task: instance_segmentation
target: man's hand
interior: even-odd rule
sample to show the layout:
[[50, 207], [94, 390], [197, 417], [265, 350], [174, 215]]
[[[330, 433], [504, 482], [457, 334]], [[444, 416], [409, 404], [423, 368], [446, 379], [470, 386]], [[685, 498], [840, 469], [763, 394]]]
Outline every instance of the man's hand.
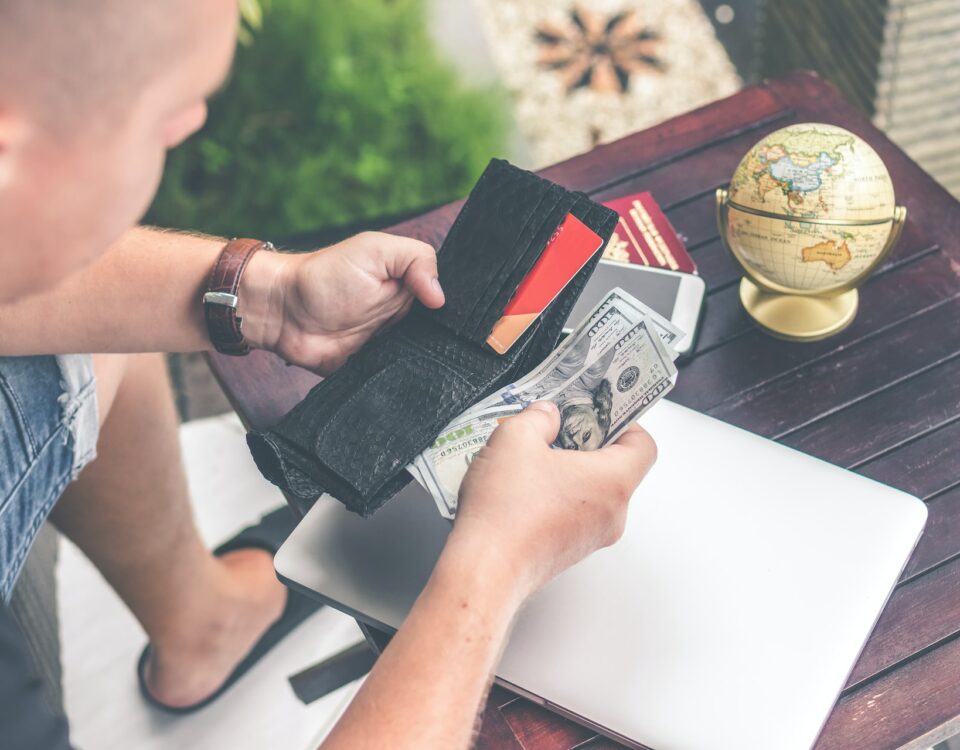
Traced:
[[559, 573], [597, 549], [614, 543], [622, 535], [630, 496], [656, 460], [656, 446], [649, 434], [634, 424], [615, 443], [592, 452], [551, 449], [561, 423], [556, 406], [550, 402], [538, 402], [500, 426], [474, 460], [462, 484], [456, 523], [444, 554], [457, 555], [462, 547], [475, 566], [481, 555], [502, 566], [500, 572], [516, 581], [520, 598], [525, 598]]
[[559, 429], [560, 417], [553, 403], [538, 403], [501, 425], [472, 463], [462, 486], [456, 523], [430, 579], [396, 636], [381, 656], [354, 701], [322, 746], [322, 750], [390, 747], [399, 750], [464, 750], [471, 745], [476, 717], [512, 623], [523, 600], [552, 577], [600, 547], [613, 543], [622, 534], [629, 497], [656, 458], [656, 447], [647, 433], [634, 425], [614, 444], [589, 453], [549, 448]]
[[320, 251], [304, 255], [261, 253], [255, 255], [245, 273], [240, 296], [242, 305], [252, 304], [252, 321], [248, 323], [247, 312], [243, 311], [245, 336], [255, 345], [273, 350], [290, 362], [326, 375], [336, 369], [380, 329], [405, 315], [415, 298], [431, 309], [443, 306], [444, 296], [437, 279], [437, 263], [434, 249], [421, 241], [378, 232], [365, 232]]
[[[193, 351], [211, 349], [200, 299], [225, 240], [140, 228], [129, 232], [99, 260], [51, 290], [0, 308], [0, 356], [21, 356], [52, 353]], [[376, 331], [405, 314], [415, 298], [431, 309], [442, 306], [445, 298], [437, 280], [436, 254], [430, 245], [411, 239], [370, 231], [310, 254], [255, 253], [242, 276], [238, 295], [244, 335], [252, 347], [274, 350], [288, 361], [327, 375], [338, 367]]]

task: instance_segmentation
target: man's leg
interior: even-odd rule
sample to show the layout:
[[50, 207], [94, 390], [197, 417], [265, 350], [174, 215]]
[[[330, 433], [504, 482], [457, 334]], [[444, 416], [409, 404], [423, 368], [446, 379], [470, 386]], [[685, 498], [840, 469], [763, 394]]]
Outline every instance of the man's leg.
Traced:
[[282, 614], [287, 592], [274, 575], [270, 554], [262, 550], [237, 550], [217, 559], [204, 547], [193, 521], [178, 440], [178, 421], [162, 355], [99, 355], [94, 357], [101, 425], [97, 457], [68, 488], [51, 515], [55, 525], [83, 550], [140, 621], [152, 643], [153, 657], [146, 674], [152, 695], [165, 704], [181, 706], [193, 704], [215, 691], [273, 621]]

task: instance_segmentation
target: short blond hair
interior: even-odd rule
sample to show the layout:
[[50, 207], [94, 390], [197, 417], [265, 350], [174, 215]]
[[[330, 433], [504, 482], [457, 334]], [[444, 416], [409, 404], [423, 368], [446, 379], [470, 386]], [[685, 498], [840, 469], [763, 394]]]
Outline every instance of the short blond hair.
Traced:
[[33, 114], [64, 126], [76, 126], [79, 118], [95, 117], [101, 110], [116, 114], [162, 69], [166, 59], [177, 51], [189, 36], [180, 25], [177, 13], [183, 17], [190, 0], [0, 0], [0, 105], [4, 104], [2, 97], [11, 97], [14, 103], [27, 106]]

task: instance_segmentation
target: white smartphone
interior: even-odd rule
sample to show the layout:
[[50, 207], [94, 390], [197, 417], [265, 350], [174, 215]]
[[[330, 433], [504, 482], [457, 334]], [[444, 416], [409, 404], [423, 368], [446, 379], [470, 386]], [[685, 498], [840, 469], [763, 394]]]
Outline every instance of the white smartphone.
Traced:
[[570, 332], [614, 287], [620, 287], [668, 319], [688, 335], [676, 347], [682, 357], [693, 352], [705, 293], [705, 282], [697, 275], [612, 261], [601, 260], [568, 318], [564, 330]]

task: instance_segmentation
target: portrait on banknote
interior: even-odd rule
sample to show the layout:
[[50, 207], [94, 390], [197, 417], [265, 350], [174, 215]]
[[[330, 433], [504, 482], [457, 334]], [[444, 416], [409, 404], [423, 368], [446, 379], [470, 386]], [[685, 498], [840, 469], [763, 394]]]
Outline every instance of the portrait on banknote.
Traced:
[[558, 407], [561, 417], [561, 425], [555, 445], [564, 449], [585, 450], [594, 450], [600, 447], [607, 435], [610, 426], [613, 401], [612, 387], [607, 375], [614, 353], [612, 349], [605, 352], [587, 367], [587, 359], [591, 352], [591, 341], [584, 338], [577, 341], [570, 349], [568, 353], [540, 383], [540, 391], [545, 394], [554, 393], [550, 398]]

